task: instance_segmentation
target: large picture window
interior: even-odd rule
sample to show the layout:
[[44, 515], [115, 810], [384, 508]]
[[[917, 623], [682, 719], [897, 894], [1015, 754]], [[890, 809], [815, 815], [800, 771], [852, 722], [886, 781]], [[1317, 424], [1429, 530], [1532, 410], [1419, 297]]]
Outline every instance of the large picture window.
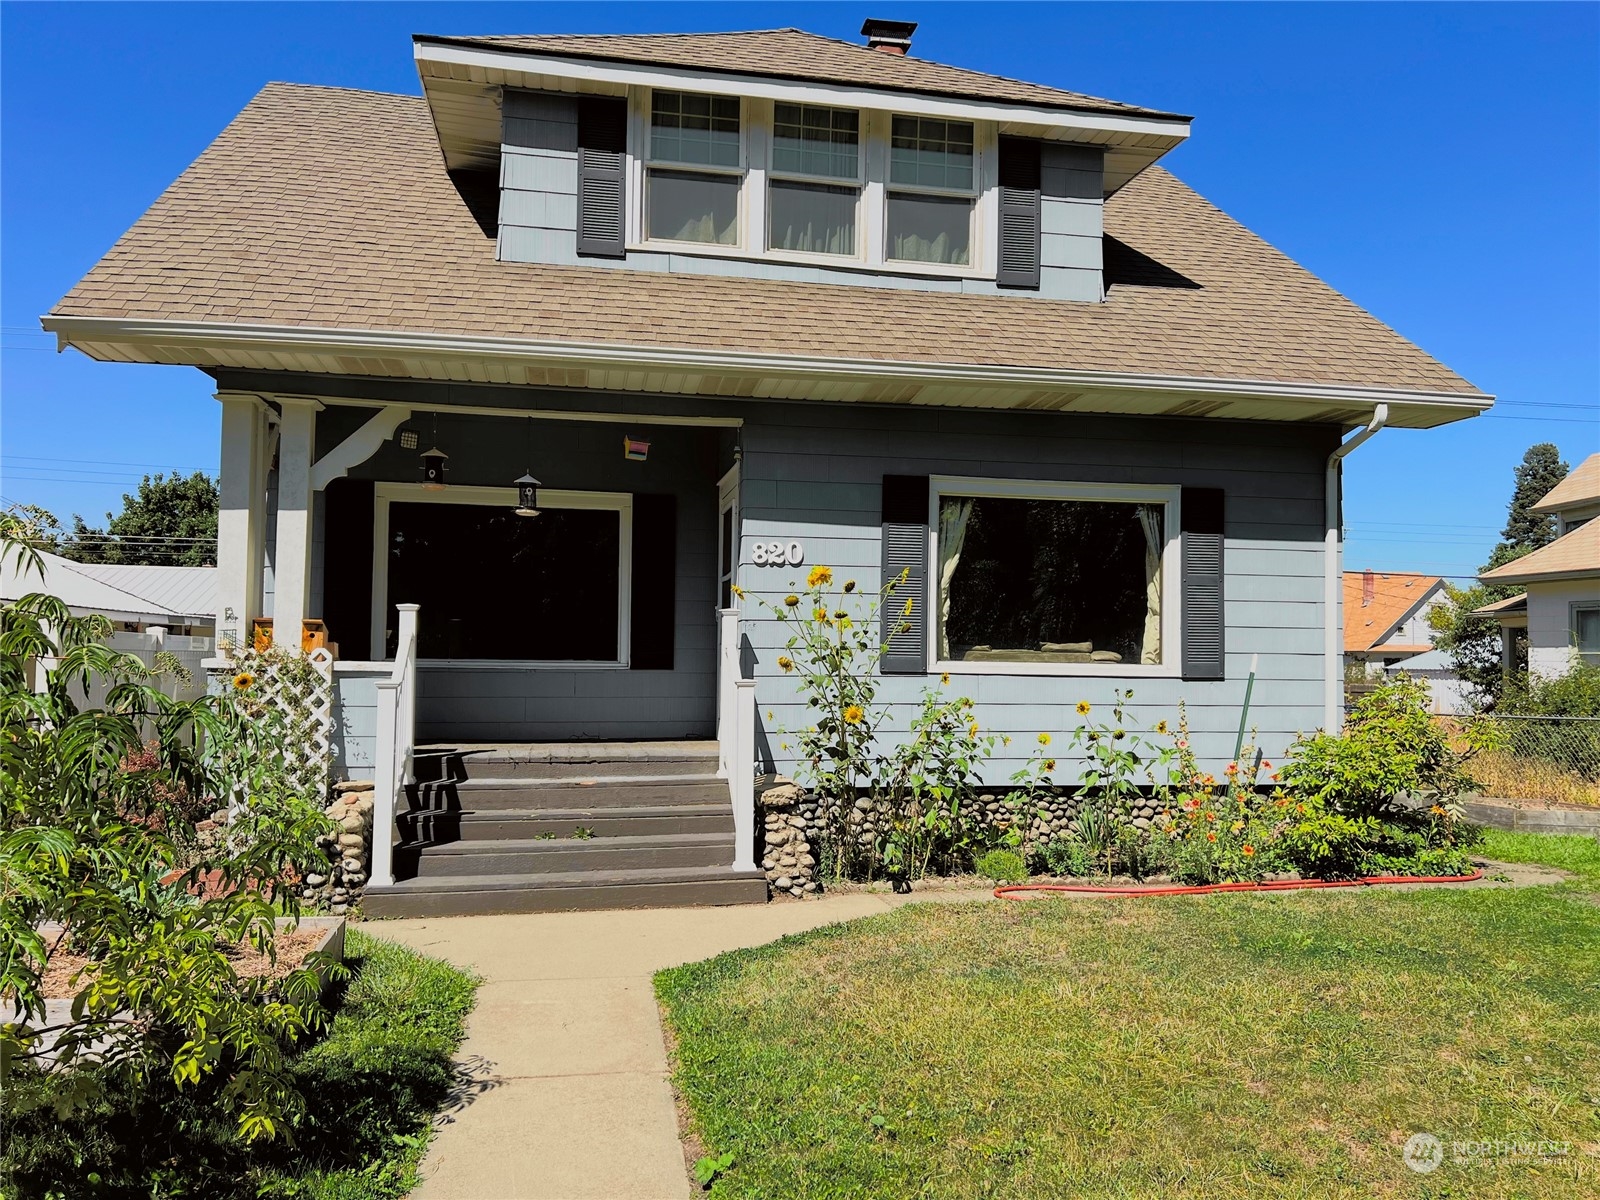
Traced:
[[1600, 604], [1584, 603], [1573, 603], [1571, 607], [1571, 631], [1574, 647], [1583, 662], [1593, 665], [1600, 665]]
[[578, 495], [566, 501], [582, 507], [564, 507], [560, 493], [541, 493], [540, 516], [518, 517], [496, 489], [453, 489], [441, 494], [422, 493], [408, 485], [383, 485], [379, 495], [375, 594], [381, 597], [384, 658], [395, 651], [394, 604], [419, 604], [418, 656], [434, 660], [620, 664], [626, 659], [628, 572], [631, 544], [631, 508], [628, 497]]
[[1168, 583], [1175, 569], [1172, 535], [1176, 515], [1167, 489], [1125, 490], [1059, 485], [996, 485], [988, 495], [982, 485], [963, 488], [958, 482], [936, 489], [935, 574], [937, 659], [942, 662], [1070, 665], [1105, 670], [1161, 666], [1172, 661], [1170, 597], [1177, 593]]
[[737, 98], [658, 90], [652, 94], [649, 142], [650, 169], [646, 181], [646, 232], [651, 239], [735, 246], [739, 240], [739, 197], [743, 174], [740, 103]]

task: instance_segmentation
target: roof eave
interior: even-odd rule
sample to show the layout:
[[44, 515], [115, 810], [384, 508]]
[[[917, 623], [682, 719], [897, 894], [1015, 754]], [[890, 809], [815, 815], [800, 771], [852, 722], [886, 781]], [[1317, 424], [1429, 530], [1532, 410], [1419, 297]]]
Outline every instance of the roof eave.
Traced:
[[[660, 374], [660, 390], [681, 390], [682, 380], [711, 373], [792, 382], [809, 378], [833, 386], [842, 381], [875, 384], [890, 382], [987, 392], [1008, 386], [1029, 399], [979, 406], [1042, 408], [1030, 398], [1042, 390], [1065, 394], [1058, 410], [1357, 424], [1379, 404], [1389, 404], [1391, 426], [1428, 428], [1477, 415], [1491, 406], [1494, 397], [1480, 393], [1438, 392], [1292, 381], [1127, 373], [1066, 368], [789, 355], [720, 348], [700, 348], [283, 325], [191, 322], [51, 313], [40, 319], [44, 328], [57, 335], [58, 349], [72, 347], [101, 359], [260, 369], [248, 356], [325, 356], [328, 374], [380, 374], [375, 364], [435, 360], [442, 364], [524, 362], [557, 368], [626, 373], [644, 379]], [[354, 360], [364, 364], [359, 372], [340, 365]], [[644, 384], [633, 390], [659, 390]]]
[[[550, 52], [512, 46], [486, 47], [476, 38], [445, 35], [413, 34], [412, 38], [416, 57], [423, 57], [417, 48], [424, 45], [447, 46], [527, 58], [614, 63], [649, 69], [668, 66], [620, 54], [609, 55], [593, 51], [570, 51], [557, 55]], [[828, 86], [849, 86], [798, 73], [740, 71], [709, 67], [683, 67], [678, 69], [697, 74], [706, 72], [745, 79], [770, 79]], [[1100, 115], [1117, 115], [1097, 106], [1062, 102], [1058, 104], [1034, 104], [996, 99], [975, 93], [946, 92], [952, 98], [1027, 108], [1039, 108], [1068, 113], [1084, 113]], [[1118, 104], [1129, 115], [1170, 122], [1192, 123], [1193, 116], [1138, 106]], [[902, 96], [934, 95], [926, 90], [888, 85], [879, 85], [869, 90], [887, 95]]]

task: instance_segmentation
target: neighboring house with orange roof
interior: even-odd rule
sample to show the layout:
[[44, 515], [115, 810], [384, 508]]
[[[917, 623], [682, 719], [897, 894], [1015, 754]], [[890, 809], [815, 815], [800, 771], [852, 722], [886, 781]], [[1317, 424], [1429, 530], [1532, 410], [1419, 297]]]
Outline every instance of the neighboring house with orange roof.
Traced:
[[[593, 761], [654, 764], [682, 803], [706, 804], [693, 739], [714, 739], [721, 805], [688, 813], [614, 798], [614, 826], [638, 829], [626, 898], [741, 896], [753, 881], [752, 773], [795, 769], [792, 731], [812, 719], [784, 656], [787, 627], [772, 616], [819, 565], [860, 586], [844, 606], [900, 581], [873, 634], [885, 739], [896, 738], [942, 675], [1010, 745], [983, 769], [1001, 783], [1022, 765], [1038, 731], [1076, 728], [1080, 701], [1105, 708], [1133, 689], [1132, 719], [1146, 728], [1186, 704], [1193, 748], [1220, 768], [1232, 751], [1249, 674], [1258, 747], [1276, 759], [1299, 731], [1341, 724], [1341, 459], [1385, 426], [1426, 429], [1478, 415], [1492, 399], [1237, 223], [1158, 164], [1190, 135], [1190, 117], [925, 61], [908, 52], [914, 24], [869, 20], [862, 45], [785, 29], [730, 34], [415, 38], [420, 97], [270, 83], [43, 320], [62, 343], [100, 360], [195, 365], [215, 378], [222, 413], [218, 637], [242, 640], [261, 615], [289, 647], [312, 617], [356, 660], [337, 663], [339, 770], [377, 778], [380, 829], [397, 801], [405, 854], [434, 865], [398, 885], [378, 837], [368, 912], [531, 906], [559, 884], [529, 865], [475, 884], [433, 841], [484, 816], [449, 811], [423, 823], [403, 791], [421, 744], [501, 743], [507, 763], [550, 762], [549, 742], [582, 742]], [[588, 852], [479, 834], [505, 864]], [[660, 843], [660, 829], [717, 845]], [[525, 812], [493, 829], [534, 828]]]
[[1522, 585], [1526, 591], [1476, 611], [1499, 620], [1502, 628], [1503, 661], [1510, 670], [1515, 628], [1527, 629], [1529, 672], [1549, 677], [1566, 674], [1579, 659], [1600, 666], [1600, 519], [1600, 453], [1592, 454], [1534, 506], [1531, 510], [1555, 515], [1559, 537], [1541, 548], [1479, 576], [1484, 583]]
[[1427, 613], [1438, 604], [1448, 603], [1442, 578], [1424, 574], [1366, 571], [1346, 571], [1343, 576], [1344, 655], [1346, 663], [1373, 663], [1385, 668], [1434, 649]]

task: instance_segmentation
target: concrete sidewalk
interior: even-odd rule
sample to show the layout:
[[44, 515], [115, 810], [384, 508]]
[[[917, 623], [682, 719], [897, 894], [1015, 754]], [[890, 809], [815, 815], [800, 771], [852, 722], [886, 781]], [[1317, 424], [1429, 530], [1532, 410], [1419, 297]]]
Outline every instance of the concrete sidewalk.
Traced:
[[749, 906], [464, 917], [373, 922], [363, 931], [471, 969], [484, 979], [460, 1055], [471, 1081], [437, 1133], [424, 1163], [417, 1200], [686, 1200], [690, 1195], [651, 977], [655, 971], [839, 921], [877, 913], [913, 900], [975, 900], [990, 896], [986, 889], [897, 895], [845, 893], [813, 901]]

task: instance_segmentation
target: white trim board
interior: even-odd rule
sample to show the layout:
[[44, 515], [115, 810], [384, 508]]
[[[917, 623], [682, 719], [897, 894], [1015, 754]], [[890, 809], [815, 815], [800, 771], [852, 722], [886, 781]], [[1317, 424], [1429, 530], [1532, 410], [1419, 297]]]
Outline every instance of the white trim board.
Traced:
[[[1181, 675], [1181, 571], [1181, 485], [1129, 485], [943, 476], [931, 476], [929, 483], [928, 552], [924, 603], [927, 614], [927, 659], [930, 673], [1081, 677], [1175, 678]], [[938, 654], [939, 601], [938, 588], [938, 527], [941, 496], [948, 495], [984, 498], [1076, 500], [1164, 505], [1163, 525], [1161, 643], [1163, 661], [1155, 666], [1138, 663], [1059, 663], [941, 660]]]
[[[614, 660], [497, 660], [419, 659], [419, 668], [462, 667], [497, 669], [628, 669], [630, 658], [632, 569], [632, 522], [633, 496], [629, 493], [587, 492], [540, 488], [539, 509], [613, 510], [619, 512], [618, 627], [618, 657]], [[517, 500], [516, 488], [447, 485], [443, 490], [429, 490], [417, 483], [375, 483], [372, 573], [371, 649], [374, 659], [381, 660], [386, 652], [385, 614], [389, 606], [386, 556], [392, 503], [432, 503], [514, 508]], [[425, 611], [419, 613], [419, 625], [428, 619]]]

